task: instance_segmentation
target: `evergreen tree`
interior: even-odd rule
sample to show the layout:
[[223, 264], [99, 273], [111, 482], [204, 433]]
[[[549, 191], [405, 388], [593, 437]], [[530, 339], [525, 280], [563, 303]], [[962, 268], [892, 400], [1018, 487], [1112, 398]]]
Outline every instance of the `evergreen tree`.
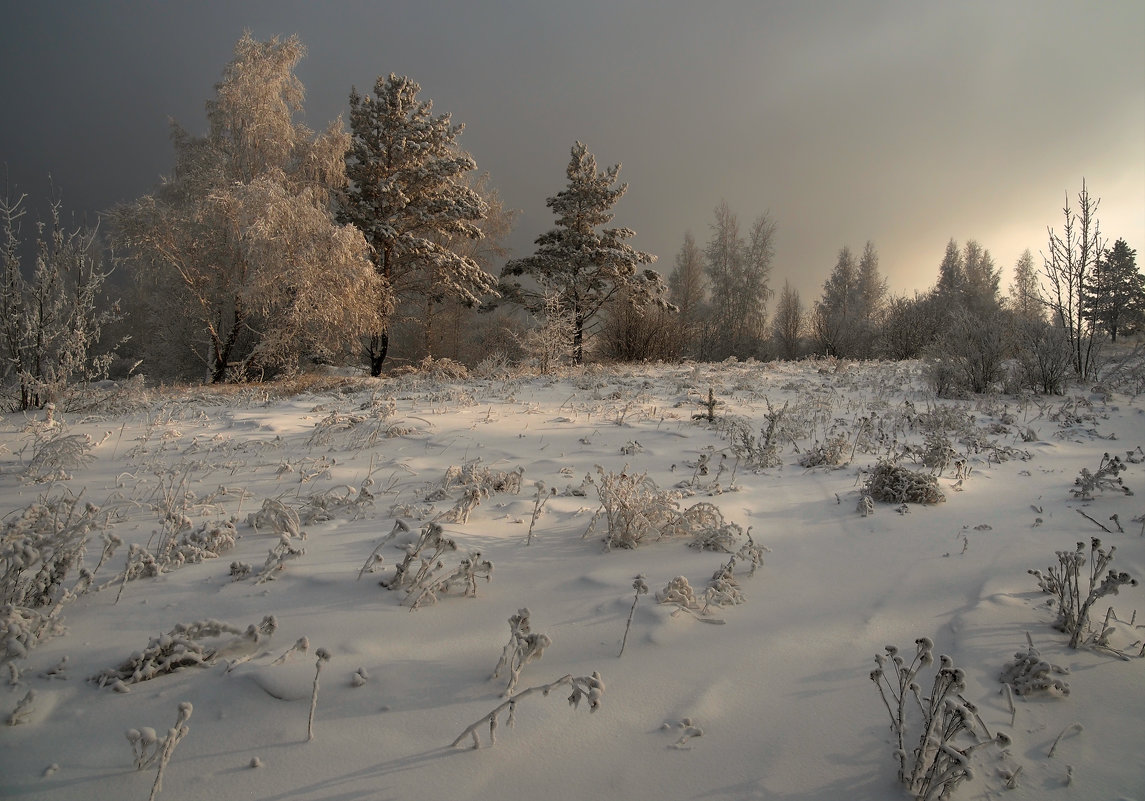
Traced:
[[772, 337], [782, 358], [789, 360], [797, 358], [804, 326], [804, 312], [798, 291], [793, 289], [786, 280], [778, 299], [772, 325]]
[[939, 268], [939, 277], [933, 293], [950, 309], [961, 306], [963, 298], [965, 281], [964, 274], [962, 256], [956, 241], [952, 238], [947, 243], [945, 254]]
[[[583, 363], [586, 346], [599, 327], [601, 312], [615, 302], [626, 302], [640, 308], [652, 305], [669, 306], [663, 298], [666, 287], [659, 275], [651, 269], [637, 270], [639, 265], [652, 263], [656, 256], [635, 249], [626, 241], [636, 234], [629, 228], [601, 228], [613, 219], [612, 209], [627, 190], [627, 184], [617, 184], [620, 164], [598, 173], [595, 158], [579, 140], [572, 147], [570, 160], [566, 172], [568, 183], [565, 189], [545, 201], [556, 216], [556, 227], [536, 238], [537, 250], [533, 255], [507, 262], [501, 274], [506, 293], [522, 302], [535, 313], [542, 314], [544, 298], [555, 293], [562, 308], [571, 315], [573, 328], [573, 355], [576, 363]], [[541, 289], [537, 292], [512, 279], [530, 275]]]
[[[480, 192], [466, 182], [466, 176], [477, 168], [472, 156], [460, 149], [457, 140], [465, 126], [451, 124], [450, 114], [432, 115], [432, 102], [418, 100], [419, 85], [409, 78], [392, 74], [376, 80], [373, 96], [361, 96], [353, 89], [350, 96], [351, 143], [345, 157], [348, 186], [342, 202], [341, 219], [360, 228], [371, 248], [373, 265], [398, 304], [414, 304], [420, 313], [426, 303], [450, 299], [477, 305], [483, 295], [494, 292], [495, 280], [469, 252], [452, 244], [464, 239], [478, 240], [484, 235], [479, 223], [487, 217], [488, 205]], [[379, 375], [390, 345], [387, 327], [371, 334], [365, 345], [372, 375]]]
[[857, 354], [867, 359], [873, 355], [876, 338], [886, 310], [888, 287], [887, 282], [880, 273], [878, 255], [873, 242], [867, 241], [858, 265], [857, 288], [860, 318]]
[[839, 252], [835, 266], [825, 282], [822, 295], [815, 307], [814, 326], [819, 348], [825, 354], [841, 357], [853, 357], [861, 321], [859, 269], [852, 252], [848, 246], [844, 246]]
[[973, 316], [984, 318], [993, 314], [1000, 307], [999, 294], [1000, 271], [995, 268], [993, 260], [988, 250], [983, 248], [976, 240], [968, 240], [964, 246], [962, 258], [963, 283], [962, 304]]
[[1129, 332], [1140, 326], [1145, 308], [1145, 275], [1139, 272], [1136, 263], [1136, 251], [1128, 246], [1124, 239], [1119, 238], [1111, 249], [1106, 250], [1084, 286], [1086, 313], [1111, 336], [1111, 341], [1116, 342], [1118, 335]]

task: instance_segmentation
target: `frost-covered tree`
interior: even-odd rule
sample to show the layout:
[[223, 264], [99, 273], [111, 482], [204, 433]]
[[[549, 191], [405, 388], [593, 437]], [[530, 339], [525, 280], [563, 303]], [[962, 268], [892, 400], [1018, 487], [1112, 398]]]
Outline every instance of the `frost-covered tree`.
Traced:
[[675, 266], [668, 279], [669, 298], [679, 311], [675, 319], [682, 342], [683, 352], [695, 357], [703, 353], [703, 344], [706, 310], [705, 297], [706, 293], [703, 254], [690, 231], [685, 233], [684, 243], [675, 258]]
[[1128, 246], [1124, 239], [1119, 238], [1112, 248], [1106, 250], [1083, 287], [1085, 311], [1091, 316], [1095, 323], [1111, 337], [1111, 341], [1116, 342], [1119, 334], [1123, 334], [1140, 326], [1145, 309], [1145, 275], [1138, 271], [1136, 263], [1136, 251]]
[[710, 291], [710, 323], [713, 333], [716, 358], [731, 356], [748, 357], [756, 355], [766, 336], [766, 305], [772, 295], [769, 280], [774, 250], [775, 224], [765, 214], [755, 219], [746, 238], [740, 234], [738, 219], [724, 200], [715, 208], [715, 218], [711, 226], [712, 235], [704, 250], [705, 261]]
[[[639, 270], [638, 265], [652, 263], [656, 256], [635, 249], [626, 241], [636, 234], [629, 228], [601, 228], [613, 219], [612, 209], [627, 190], [627, 184], [617, 184], [620, 164], [598, 172], [595, 158], [579, 140], [573, 145], [566, 173], [568, 184], [564, 190], [546, 200], [546, 205], [557, 215], [556, 227], [536, 238], [537, 250], [533, 255], [508, 261], [501, 273], [504, 291], [535, 313], [541, 313], [545, 297], [554, 292], [573, 320], [573, 355], [576, 363], [583, 363], [586, 346], [602, 323], [601, 313], [613, 303], [626, 302], [640, 308], [669, 305], [664, 298], [666, 287], [659, 275], [651, 269]], [[530, 275], [540, 289], [527, 288], [517, 278]]]
[[1048, 254], [1043, 254], [1043, 269], [1048, 288], [1047, 303], [1054, 323], [1066, 332], [1075, 371], [1082, 380], [1089, 379], [1096, 368], [1098, 344], [1093, 316], [1087, 312], [1085, 286], [1090, 281], [1104, 250], [1097, 213], [1100, 200], [1091, 196], [1083, 179], [1076, 212], [1070, 205], [1068, 193], [1063, 207], [1064, 227], [1059, 234], [1051, 226], [1048, 230]]
[[855, 356], [855, 347], [862, 319], [859, 269], [852, 252], [847, 245], [840, 250], [834, 267], [825, 282], [822, 295], [815, 305], [813, 321], [814, 332], [820, 351], [826, 354], [842, 357]]
[[772, 323], [772, 336], [779, 354], [782, 358], [790, 360], [798, 357], [805, 322], [803, 307], [798, 291], [793, 289], [786, 280], [778, 299]]
[[963, 259], [957, 242], [952, 238], [947, 243], [944, 257], [939, 267], [939, 276], [933, 292], [944, 306], [951, 310], [962, 305], [965, 286], [965, 274], [963, 266]]
[[[495, 281], [475, 252], [463, 243], [482, 239], [485, 232], [480, 224], [490, 213], [484, 193], [467, 178], [477, 168], [472, 156], [460, 148], [458, 139], [465, 126], [452, 124], [450, 114], [433, 115], [431, 101], [417, 99], [421, 87], [409, 78], [392, 74], [377, 78], [372, 95], [360, 96], [355, 88], [350, 95], [351, 145], [345, 157], [349, 183], [342, 202], [340, 218], [361, 230], [371, 247], [374, 268], [405, 313], [422, 313], [426, 305], [453, 299], [472, 306], [494, 291]], [[366, 349], [372, 375], [379, 375], [389, 350], [389, 333], [384, 325], [367, 338]]]
[[305, 90], [293, 71], [306, 50], [297, 37], [259, 42], [247, 32], [240, 39], [207, 108], [208, 133], [196, 137], [174, 124], [175, 168], [155, 192], [114, 210], [115, 242], [126, 254], [146, 297], [152, 359], [177, 358], [171, 348], [190, 348], [213, 382], [293, 368], [306, 356], [340, 352], [353, 339], [380, 326], [387, 310], [387, 289], [371, 267], [366, 243], [356, 227], [336, 223], [331, 212], [332, 195], [345, 185], [344, 155], [350, 142], [337, 120], [319, 136], [293, 118], [301, 108]]
[[1031, 251], [1027, 248], [1019, 257], [1014, 267], [1014, 277], [1009, 289], [1008, 307], [1015, 317], [1022, 321], [1040, 322], [1045, 318], [1044, 305], [1041, 295], [1037, 269]]
[[33, 270], [25, 271], [22, 264], [21, 220], [26, 213], [23, 194], [14, 200], [9, 196], [0, 197], [0, 270], [0, 381], [14, 387], [13, 407], [24, 410], [59, 401], [69, 386], [105, 377], [116, 345], [101, 342], [104, 327], [118, 318], [118, 310], [104, 300], [104, 287], [111, 270], [105, 268], [95, 228], [65, 229], [61, 219], [61, 201], [57, 198], [50, 203], [50, 222], [37, 224], [37, 237]]
[[1000, 304], [999, 291], [1000, 272], [995, 266], [988, 249], [984, 249], [976, 240], [968, 240], [963, 249], [962, 259], [963, 279], [962, 305], [973, 315], [979, 317], [992, 316]]
[[876, 337], [885, 312], [888, 292], [888, 285], [879, 268], [879, 257], [873, 242], [867, 240], [858, 264], [857, 287], [858, 302], [859, 332], [857, 347], [857, 355], [869, 359], [874, 353]]

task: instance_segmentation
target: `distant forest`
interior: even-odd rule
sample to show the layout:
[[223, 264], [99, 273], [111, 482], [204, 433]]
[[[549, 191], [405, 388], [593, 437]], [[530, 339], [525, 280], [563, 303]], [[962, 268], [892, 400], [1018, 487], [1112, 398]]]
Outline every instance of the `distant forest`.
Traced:
[[545, 372], [590, 361], [836, 359], [924, 359], [933, 388], [940, 396], [995, 391], [1061, 393], [1069, 380], [1097, 381], [1115, 353], [1140, 358], [1141, 347], [1117, 347], [1145, 329], [1145, 280], [1125, 239], [1109, 240], [1100, 229], [1098, 200], [1085, 185], [1066, 204], [1037, 261], [1028, 249], [1019, 257], [1005, 293], [991, 253], [977, 241], [948, 242], [930, 291], [895, 295], [882, 275], [875, 243], [842, 246], [817, 299], [806, 301], [788, 284], [773, 286], [775, 223], [764, 213], [745, 225], [727, 203], [719, 203], [700, 241], [687, 231], [670, 269], [654, 270], [655, 255], [632, 248], [633, 230], [613, 224], [613, 207], [626, 191], [618, 165], [601, 169], [584, 143], [573, 142], [562, 188], [554, 176], [553, 227], [536, 238], [533, 254], [507, 260], [505, 241], [515, 222], [490, 178], [458, 143], [463, 126], [438, 113], [409, 76], [380, 76], [369, 93], [349, 92], [348, 132], [338, 121], [319, 133], [297, 122], [305, 91], [294, 71], [306, 50], [297, 37], [258, 42], [247, 33], [239, 41], [206, 108], [208, 133], [195, 137], [173, 122], [174, 165], [152, 193], [109, 210], [101, 229], [65, 227], [62, 200], [49, 198], [49, 218], [26, 227], [27, 197], [0, 197], [4, 275], [0, 293], [0, 346], [4, 361], [1, 403], [13, 410], [72, 403], [105, 380], [249, 382], [295, 375], [321, 365], [379, 375], [396, 368], [448, 360], [457, 370]]

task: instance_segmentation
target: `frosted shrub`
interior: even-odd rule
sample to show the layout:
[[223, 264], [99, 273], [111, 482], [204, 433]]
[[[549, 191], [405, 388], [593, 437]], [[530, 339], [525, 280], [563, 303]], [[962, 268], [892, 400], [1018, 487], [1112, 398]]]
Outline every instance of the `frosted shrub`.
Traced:
[[[258, 624], [252, 624], [244, 630], [223, 622], [209, 619], [188, 624], [179, 624], [166, 634], [152, 638], [144, 650], [133, 655], [119, 666], [102, 671], [90, 679], [102, 687], [110, 685], [119, 692], [127, 691], [126, 685], [142, 682], [188, 667], [208, 667], [220, 658], [251, 650], [271, 636], [278, 626], [274, 616], [267, 616]], [[209, 644], [203, 640], [217, 640], [226, 635], [236, 635], [221, 643]]]
[[787, 403], [777, 410], [767, 401], [768, 410], [764, 416], [767, 423], [760, 431], [758, 437], [754, 434], [751, 423], [743, 418], [726, 416], [719, 424], [720, 431], [728, 440], [732, 453], [750, 467], [761, 469], [776, 467], [782, 464], [780, 445], [783, 433], [782, 426], [788, 407]]
[[546, 634], [530, 631], [530, 614], [528, 608], [522, 608], [509, 618], [510, 637], [490, 678], [498, 678], [504, 669], [509, 671], [509, 681], [503, 695], [507, 696], [511, 695], [519, 679], [522, 668], [531, 662], [542, 658], [544, 650], [551, 645], [551, 640]]
[[548, 684], [535, 686], [523, 690], [497, 706], [493, 710], [465, 728], [450, 745], [456, 747], [470, 737], [474, 749], [481, 748], [480, 729], [488, 727], [490, 745], [495, 745], [499, 716], [507, 711], [506, 726], [510, 727], [514, 725], [517, 704], [527, 696], [537, 693], [547, 696], [556, 688], [567, 685], [573, 689], [567, 700], [574, 709], [578, 708], [580, 700], [587, 700], [589, 711], [594, 712], [600, 709], [605, 686], [599, 673], [594, 671], [590, 677], [575, 677], [570, 674]]
[[606, 525], [604, 540], [606, 550], [617, 548], [635, 548], [646, 538], [661, 538], [679, 517], [676, 493], [659, 490], [646, 473], [606, 472], [598, 466], [599, 479], [595, 483], [601, 504], [591, 521], [583, 536], [588, 537], [594, 530], [599, 520], [603, 518]]
[[938, 486], [937, 478], [929, 474], [912, 471], [889, 462], [884, 461], [877, 464], [870, 472], [863, 492], [876, 501], [899, 504], [914, 503], [930, 505], [945, 502], [945, 497]]
[[301, 522], [297, 512], [277, 499], [273, 498], [265, 498], [259, 511], [248, 514], [247, 524], [257, 531], [262, 530], [285, 535], [292, 538], [306, 538], [301, 529]]
[[[402, 602], [414, 610], [426, 603], [435, 603], [442, 594], [459, 593], [465, 597], [476, 597], [478, 579], [492, 580], [493, 562], [481, 558], [480, 552], [472, 552], [463, 557], [454, 569], [449, 570], [442, 558], [444, 554], [457, 550], [456, 542], [447, 537], [439, 524], [432, 522], [422, 528], [416, 541], [405, 546], [405, 556], [389, 579], [380, 581], [381, 586], [391, 590], [405, 590], [406, 595]], [[370, 558], [376, 560], [380, 544]], [[388, 538], [393, 536], [400, 528], [396, 526]]]
[[1082, 568], [1086, 563], [1085, 542], [1078, 542], [1074, 551], [1056, 551], [1058, 566], [1048, 566], [1046, 574], [1034, 569], [1028, 571], [1036, 580], [1043, 591], [1052, 595], [1059, 617], [1054, 627], [1070, 635], [1069, 647], [1074, 648], [1087, 644], [1103, 646], [1109, 636], [1103, 625], [1101, 632], [1089, 632], [1089, 615], [1094, 602], [1107, 595], [1116, 595], [1122, 585], [1136, 586], [1138, 582], [1126, 573], [1109, 569], [1107, 576], [1101, 577], [1113, 560], [1116, 546], [1105, 549], [1098, 538], [1092, 538], [1088, 557], [1089, 568], [1084, 574], [1084, 589]]
[[79, 497], [64, 494], [40, 497], [5, 522], [0, 533], [0, 603], [32, 608], [51, 605], [60, 598], [68, 573], [82, 563], [85, 547], [92, 532], [107, 529], [109, 515], [94, 504], [82, 502]]
[[686, 577], [682, 576], [676, 576], [668, 582], [663, 589], [657, 592], [655, 596], [658, 603], [675, 605], [683, 610], [698, 610], [702, 607], [700, 602]]
[[1009, 686], [1016, 695], [1025, 696], [1041, 693], [1057, 696], [1069, 696], [1069, 684], [1053, 676], [1068, 674], [1069, 670], [1052, 664], [1043, 659], [1038, 650], [1031, 645], [1026, 652], [1016, 652], [1013, 661], [1006, 664], [1000, 675], [1000, 681]]
[[1083, 468], [1074, 483], [1076, 488], [1070, 491], [1074, 497], [1083, 500], [1094, 500], [1094, 491], [1114, 491], [1129, 495], [1133, 494], [1131, 490], [1125, 486], [1120, 474], [1128, 467], [1119, 456], [1112, 456], [1108, 453], [1104, 453], [1097, 469], [1092, 472], [1088, 468]]
[[307, 447], [326, 446], [357, 450], [373, 447], [381, 440], [404, 436], [412, 433], [413, 429], [389, 421], [396, 411], [396, 401], [392, 398], [381, 399], [374, 398], [361, 406], [359, 414], [332, 412], [316, 424], [314, 430], [306, 441]]
[[804, 468], [823, 467], [836, 467], [844, 464], [847, 459], [849, 441], [842, 434], [828, 438], [824, 443], [816, 442], [814, 446], [800, 458], [799, 464]]
[[134, 757], [135, 770], [143, 770], [158, 762], [157, 774], [148, 801], [154, 801], [162, 787], [163, 775], [176, 747], [189, 732], [189, 728], [186, 724], [193, 712], [192, 704], [188, 702], [179, 703], [176, 723], [163, 738], [158, 737], [153, 729], [146, 727], [139, 729], [129, 729], [125, 735], [131, 744]]
[[[929, 696], [923, 696], [918, 680], [922, 668], [933, 663], [932, 642], [926, 637], [916, 640], [916, 653], [909, 664], [894, 645], [885, 646], [886, 653], [876, 655], [877, 668], [870, 673], [871, 680], [876, 684], [889, 716], [896, 741], [894, 755], [899, 766], [898, 779], [917, 801], [935, 801], [948, 798], [958, 784], [973, 777], [969, 756], [984, 745], [995, 743], [1004, 746], [1010, 741], [1003, 733], [991, 738], [974, 705], [963, 697], [965, 672], [955, 667], [948, 656], [942, 655]], [[917, 747], [909, 747], [911, 731], [916, 725], [920, 730]], [[959, 740], [970, 740], [961, 746]]]
[[60, 605], [58, 604], [47, 611], [18, 606], [6, 603], [0, 610], [0, 659], [23, 658], [40, 643], [57, 636], [65, 634], [66, 630], [59, 618]]
[[275, 580], [284, 569], [287, 562], [305, 555], [305, 548], [296, 544], [286, 533], [280, 533], [278, 541], [275, 546], [268, 550], [268, 554], [263, 566], [255, 579], [255, 583], [259, 584]]
[[94, 456], [90, 452], [96, 443], [86, 434], [68, 434], [62, 431], [53, 431], [44, 437], [37, 437], [33, 447], [33, 454], [24, 471], [25, 478], [36, 483], [70, 480], [72, 470], [82, 467], [94, 460]]

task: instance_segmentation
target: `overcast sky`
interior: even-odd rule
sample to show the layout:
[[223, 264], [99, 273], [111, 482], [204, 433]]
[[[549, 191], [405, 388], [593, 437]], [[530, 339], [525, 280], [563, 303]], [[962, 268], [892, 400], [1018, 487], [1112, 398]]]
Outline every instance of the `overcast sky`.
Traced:
[[173, 163], [168, 117], [197, 133], [205, 131], [204, 107], [244, 28], [260, 39], [297, 33], [309, 50], [297, 73], [307, 89], [305, 120], [316, 129], [346, 111], [350, 86], [369, 91], [378, 75], [406, 74], [422, 85], [421, 97], [467, 126], [461, 142], [521, 216], [510, 242], [517, 256], [531, 253], [533, 239], [553, 224], [543, 200], [563, 188], [570, 146], [584, 140], [602, 167], [619, 162], [630, 190], [616, 208], [616, 223], [637, 230], [636, 247], [658, 254], [661, 271], [668, 273], [688, 229], [703, 244], [717, 204], [725, 199], [744, 225], [766, 211], [778, 225], [773, 287], [789, 278], [809, 302], [818, 297], [840, 247], [874, 241], [893, 292], [932, 286], [948, 239], [977, 239], [1004, 269], [1003, 292], [1021, 250], [1044, 251], [1048, 224], [1060, 228], [1064, 196], [1075, 197], [1083, 178], [1101, 202], [1099, 218], [1110, 241], [1120, 236], [1145, 255], [1145, 4], [1141, 0], [940, 2], [872, 0], [831, 3], [813, 0], [724, 2], [592, 0], [496, 2], [232, 2], [0, 1], [0, 162], [7, 165], [9, 187], [42, 200], [51, 177], [69, 210], [91, 215], [148, 192]]

